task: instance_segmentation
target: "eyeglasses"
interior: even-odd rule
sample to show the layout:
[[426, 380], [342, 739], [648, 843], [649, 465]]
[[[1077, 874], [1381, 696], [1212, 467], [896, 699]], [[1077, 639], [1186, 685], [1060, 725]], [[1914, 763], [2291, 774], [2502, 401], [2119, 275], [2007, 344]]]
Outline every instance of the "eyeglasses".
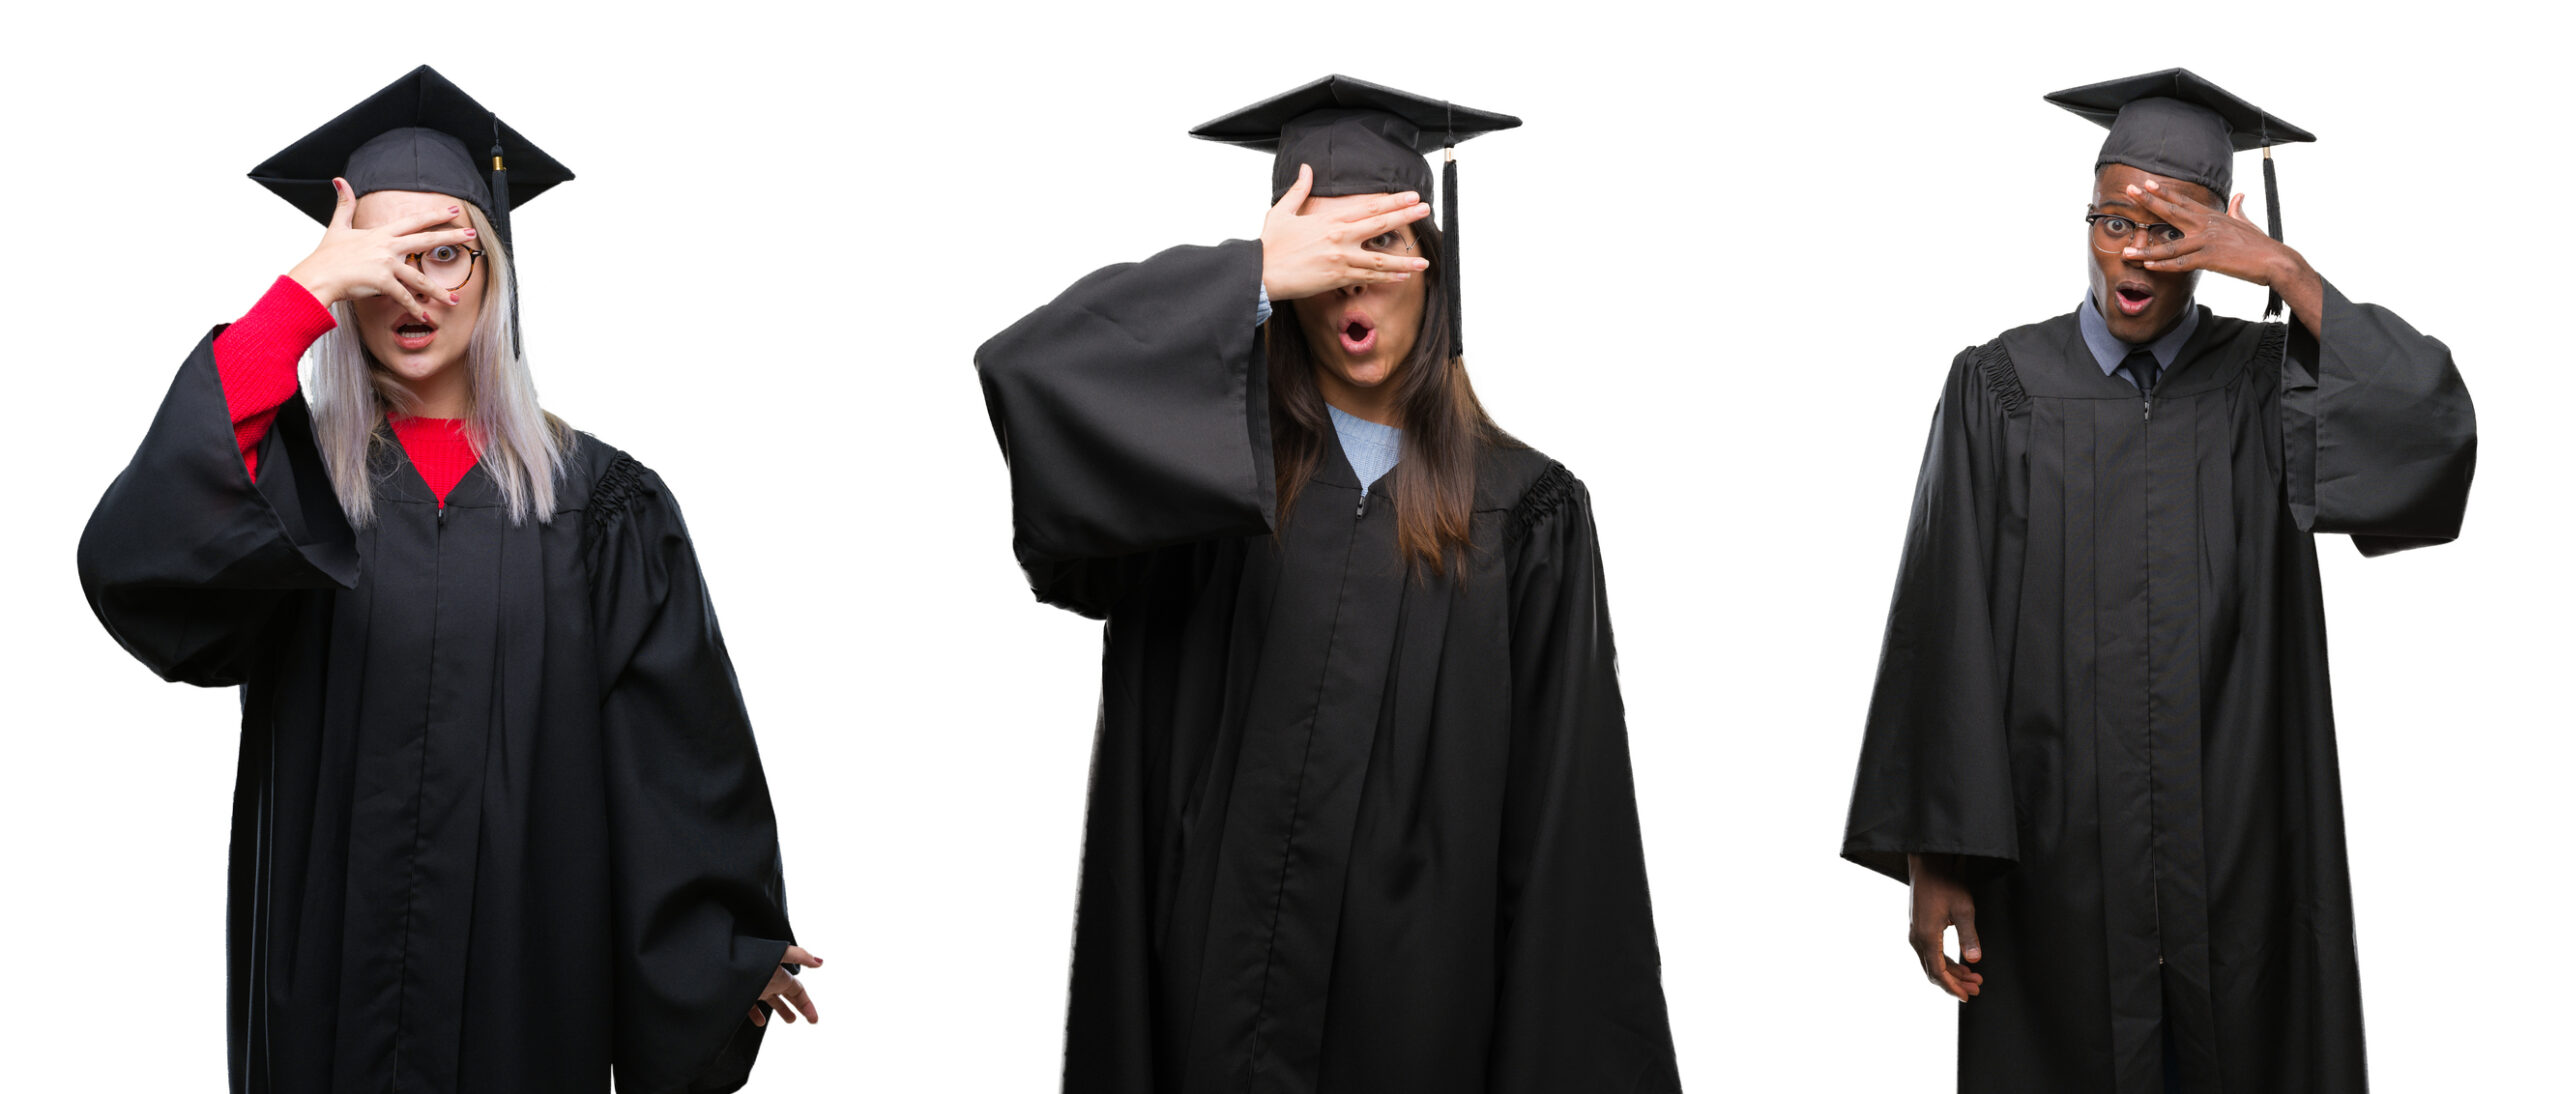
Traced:
[[424, 274], [432, 284], [448, 292], [463, 288], [475, 273], [477, 261], [486, 252], [476, 249], [467, 249], [449, 244], [421, 253], [413, 253], [406, 256], [406, 262]]
[[2116, 254], [2132, 244], [2138, 233], [2146, 234], [2151, 242], [2161, 244], [2175, 243], [2183, 238], [2183, 232], [2174, 226], [2163, 223], [2143, 223], [2118, 215], [2092, 213], [2083, 219], [2092, 227], [2092, 246], [2101, 253]]

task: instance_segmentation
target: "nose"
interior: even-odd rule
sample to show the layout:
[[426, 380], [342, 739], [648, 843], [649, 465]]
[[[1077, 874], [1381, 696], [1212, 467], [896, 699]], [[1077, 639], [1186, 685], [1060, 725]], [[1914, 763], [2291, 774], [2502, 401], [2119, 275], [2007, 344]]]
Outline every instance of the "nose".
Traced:
[[[422, 304], [433, 306], [449, 306], [446, 297], [448, 291], [437, 285], [433, 276], [428, 276], [427, 280], [430, 285], [436, 287], [438, 291], [427, 293], [414, 293]], [[404, 262], [413, 269], [425, 275], [425, 268], [421, 255], [413, 253], [404, 257]]]

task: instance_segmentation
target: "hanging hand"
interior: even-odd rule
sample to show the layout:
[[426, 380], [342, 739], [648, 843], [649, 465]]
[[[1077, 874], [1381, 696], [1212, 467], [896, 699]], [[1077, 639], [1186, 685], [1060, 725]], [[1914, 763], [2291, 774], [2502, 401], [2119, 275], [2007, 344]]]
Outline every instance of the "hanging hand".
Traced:
[[[1983, 976], [1965, 963], [1981, 961], [1982, 949], [1976, 926], [1974, 904], [1964, 876], [1964, 860], [1958, 855], [1911, 854], [1907, 857], [1910, 882], [1911, 920], [1909, 939], [1929, 980], [1962, 1002], [1968, 1000], [1982, 991]], [[1962, 961], [1951, 960], [1944, 950], [1944, 932], [1949, 925], [1956, 928]]]
[[751, 1005], [747, 1018], [755, 1025], [761, 1027], [768, 1023], [764, 1012], [768, 1007], [788, 1022], [797, 1022], [802, 1016], [813, 1024], [818, 1021], [818, 1013], [806, 988], [784, 965], [797, 964], [810, 968], [822, 967], [824, 961], [796, 944], [788, 947], [755, 1005]]
[[1352, 285], [1406, 280], [1428, 266], [1426, 259], [1373, 252], [1363, 246], [1372, 239], [1428, 215], [1429, 209], [1415, 192], [1371, 196], [1334, 203], [1314, 215], [1300, 215], [1313, 185], [1312, 168], [1301, 164], [1297, 181], [1268, 212], [1261, 237], [1263, 248], [1263, 286], [1273, 301], [1300, 299]]
[[341, 178], [331, 180], [337, 194], [337, 204], [320, 245], [287, 274], [324, 305], [355, 298], [379, 295], [393, 297], [411, 316], [426, 319], [424, 299], [459, 304], [458, 294], [433, 285], [423, 273], [406, 261], [408, 255], [447, 245], [461, 245], [477, 237], [471, 228], [427, 230], [452, 221], [463, 213], [459, 205], [398, 220], [378, 228], [356, 229], [351, 225], [355, 199], [350, 186]]
[[2317, 335], [2324, 287], [2319, 277], [2296, 250], [2261, 231], [2243, 212], [2244, 194], [2234, 193], [2226, 209], [2218, 210], [2161, 188], [2156, 179], [2126, 187], [2128, 195], [2153, 215], [2177, 228], [2184, 237], [2174, 242], [2123, 250], [2126, 261], [2140, 261], [2145, 269], [2163, 272], [2210, 271], [2275, 289], [2309, 330]]

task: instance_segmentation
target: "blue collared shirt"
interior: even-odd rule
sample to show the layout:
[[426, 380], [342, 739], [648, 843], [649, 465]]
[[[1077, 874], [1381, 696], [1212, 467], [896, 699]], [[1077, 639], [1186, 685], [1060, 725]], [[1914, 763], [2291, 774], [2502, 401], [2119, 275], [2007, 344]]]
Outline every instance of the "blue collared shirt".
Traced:
[[2190, 300], [2185, 314], [2175, 327], [2153, 342], [2142, 345], [2127, 343], [2115, 338], [2107, 329], [2096, 299], [2093, 295], [2084, 298], [2078, 313], [2080, 331], [2084, 341], [2105, 374], [2119, 377], [2129, 384], [2135, 384], [2133, 377], [2121, 370], [2123, 362], [2138, 350], [2149, 350], [2161, 366], [2163, 381], [2183, 347], [2200, 325], [2201, 310]]
[[1400, 456], [1401, 432], [1398, 428], [1363, 419], [1329, 405], [1328, 409], [1344, 452], [1361, 485], [1364, 499], [1370, 486], [1395, 466]]

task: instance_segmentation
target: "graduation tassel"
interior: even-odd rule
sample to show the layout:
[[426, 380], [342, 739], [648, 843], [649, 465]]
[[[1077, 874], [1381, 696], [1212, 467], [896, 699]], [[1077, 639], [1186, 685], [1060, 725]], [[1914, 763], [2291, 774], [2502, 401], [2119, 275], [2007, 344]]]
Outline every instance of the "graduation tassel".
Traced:
[[1442, 279], [1446, 287], [1448, 303], [1451, 348], [1450, 355], [1454, 360], [1463, 356], [1460, 283], [1458, 200], [1458, 178], [1453, 141], [1444, 147], [1444, 160], [1441, 184], [1442, 207], [1440, 211], [1443, 229]]
[[[2278, 243], [2284, 240], [2275, 170], [2272, 163], [2272, 145], [2262, 145], [2262, 168], [2269, 236]], [[2271, 320], [2282, 311], [2283, 303], [2280, 293], [2270, 285], [2264, 318]]]
[[517, 356], [522, 357], [524, 353], [520, 314], [521, 285], [519, 281], [510, 221], [511, 202], [502, 141], [502, 128], [493, 113], [490, 118], [493, 139], [490, 154], [492, 160], [491, 179], [492, 209], [488, 211], [498, 240], [505, 249], [509, 268], [507, 272], [511, 287], [509, 314], [510, 333]]

